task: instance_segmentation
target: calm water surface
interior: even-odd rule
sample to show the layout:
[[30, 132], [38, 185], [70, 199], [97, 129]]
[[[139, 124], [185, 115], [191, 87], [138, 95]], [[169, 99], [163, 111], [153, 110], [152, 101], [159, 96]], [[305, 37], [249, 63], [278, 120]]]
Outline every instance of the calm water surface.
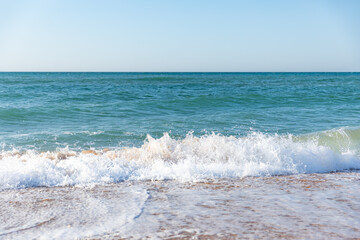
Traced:
[[215, 132], [227, 136], [243, 136], [253, 131], [274, 134], [304, 134], [344, 127], [358, 128], [360, 124], [360, 73], [355, 73], [0, 73], [0, 142], [4, 149], [19, 148], [28, 149], [53, 150], [58, 147], [83, 148], [95, 147], [140, 146], [148, 133], [158, 139], [165, 131], [177, 138], [183, 138], [191, 130], [198, 136], [211, 132]]

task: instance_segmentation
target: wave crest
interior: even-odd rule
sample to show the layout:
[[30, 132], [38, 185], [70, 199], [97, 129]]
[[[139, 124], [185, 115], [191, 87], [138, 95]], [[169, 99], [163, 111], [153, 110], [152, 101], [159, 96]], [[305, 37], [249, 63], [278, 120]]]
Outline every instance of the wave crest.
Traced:
[[23, 152], [15, 151], [3, 151], [0, 155], [0, 190], [7, 189], [46, 186], [57, 186], [94, 183], [106, 183], [130, 180], [156, 180], [173, 179], [181, 181], [203, 181], [208, 179], [225, 178], [239, 178], [247, 176], [256, 176], [303, 173], [327, 172], [351, 169], [360, 169], [360, 162], [358, 154], [357, 131], [353, 139], [347, 138], [348, 144], [346, 148], [341, 139], [349, 135], [349, 130], [344, 131], [340, 129], [306, 136], [296, 137], [290, 135], [282, 136], [259, 133], [251, 133], [245, 137], [223, 136], [215, 133], [197, 137], [190, 133], [183, 139], [172, 138], [168, 133], [164, 133], [163, 137], [154, 140], [149, 134], [140, 148], [130, 148], [74, 151], [63, 149], [57, 151], [40, 153], [34, 150], [30, 150]]

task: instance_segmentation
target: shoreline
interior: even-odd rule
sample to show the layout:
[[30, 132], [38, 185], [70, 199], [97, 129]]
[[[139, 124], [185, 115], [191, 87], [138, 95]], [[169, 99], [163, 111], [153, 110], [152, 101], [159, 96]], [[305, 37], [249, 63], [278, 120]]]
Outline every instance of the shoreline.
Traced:
[[[5, 223], [1, 230], [0, 235], [5, 239], [30, 237], [41, 238], [117, 239], [126, 238], [137, 239], [147, 237], [167, 239], [201, 239], [274, 238], [293, 238], [297, 239], [310, 238], [323, 239], [360, 237], [360, 220], [356, 213], [360, 210], [360, 194], [353, 190], [359, 188], [360, 172], [338, 172], [323, 174], [305, 174], [265, 177], [248, 177], [240, 179], [219, 179], [213, 182], [181, 183], [177, 181], [136, 181], [87, 186], [59, 187], [44, 187], [3, 191], [1, 195], [1, 208], [3, 212], [1, 221]], [[13, 216], [9, 220], [6, 216]]]

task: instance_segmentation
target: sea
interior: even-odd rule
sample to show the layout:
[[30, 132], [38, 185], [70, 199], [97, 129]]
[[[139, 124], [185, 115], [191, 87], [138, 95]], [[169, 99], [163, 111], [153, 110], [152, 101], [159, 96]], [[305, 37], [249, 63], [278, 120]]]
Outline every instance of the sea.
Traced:
[[351, 239], [360, 238], [360, 73], [175, 73], [25, 72], [0, 72], [0, 239]]

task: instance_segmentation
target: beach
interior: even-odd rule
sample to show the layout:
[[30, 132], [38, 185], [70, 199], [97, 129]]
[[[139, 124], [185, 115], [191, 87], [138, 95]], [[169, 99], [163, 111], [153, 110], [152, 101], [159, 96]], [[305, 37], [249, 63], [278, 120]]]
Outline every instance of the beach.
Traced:
[[7, 73], [1, 72], [0, 77], [0, 204], [0, 239], [275, 239], [360, 239], [360, 196], [358, 192], [360, 181], [360, 124], [359, 111], [360, 73]]
[[148, 238], [171, 239], [249, 239], [258, 238], [295, 239], [315, 238], [320, 239], [351, 239], [360, 237], [360, 222], [357, 214], [360, 209], [359, 181], [360, 172], [340, 172], [336, 173], [265, 177], [249, 177], [241, 179], [222, 179], [193, 183], [179, 183], [175, 181], [161, 181], [127, 182], [114, 184], [78, 187], [35, 188], [2, 192], [1, 197], [2, 238], [9, 239], [27, 238], [46, 239], [54, 238], [63, 239], [75, 238], [86, 239], [129, 239]]

